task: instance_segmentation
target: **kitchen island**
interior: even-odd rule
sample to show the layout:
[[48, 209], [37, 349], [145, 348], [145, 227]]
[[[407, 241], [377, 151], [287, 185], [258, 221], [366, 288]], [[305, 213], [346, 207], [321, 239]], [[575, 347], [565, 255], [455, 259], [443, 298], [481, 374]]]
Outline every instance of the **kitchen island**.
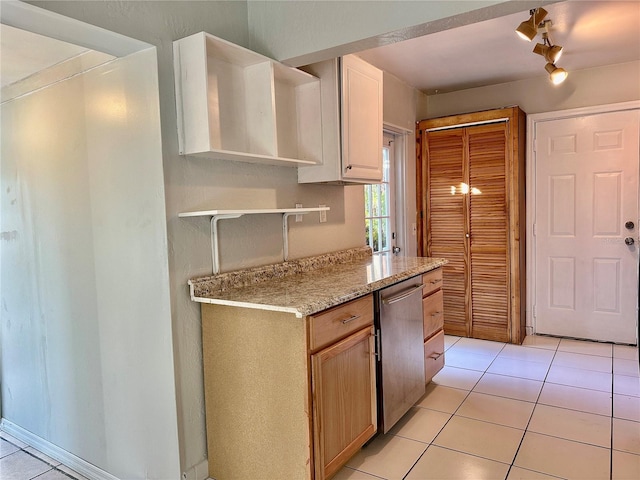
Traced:
[[235, 478], [271, 478], [322, 479], [330, 477], [376, 433], [377, 423], [373, 293], [389, 285], [436, 270], [447, 262], [443, 259], [372, 255], [368, 246], [299, 260], [195, 279], [189, 282], [192, 300], [202, 303], [203, 353], [209, 475], [219, 480]]

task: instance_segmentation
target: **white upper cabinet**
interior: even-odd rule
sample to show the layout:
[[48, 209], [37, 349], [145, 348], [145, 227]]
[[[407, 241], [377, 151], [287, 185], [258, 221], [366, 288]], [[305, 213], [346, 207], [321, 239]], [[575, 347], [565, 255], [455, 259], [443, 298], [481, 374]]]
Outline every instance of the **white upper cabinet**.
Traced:
[[298, 183], [331, 183], [342, 184], [359, 183], [364, 184], [382, 182], [383, 88], [383, 72], [354, 55], [348, 55], [338, 59], [330, 60], [306, 66], [304, 70], [320, 78], [321, 84], [322, 112], [323, 164], [315, 166], [301, 166], [298, 170]]
[[206, 33], [201, 32], [174, 42], [174, 64], [179, 147], [180, 154], [219, 159], [289, 166], [313, 165], [322, 162], [322, 145], [320, 89], [319, 79], [307, 73], [287, 66], [259, 54]]

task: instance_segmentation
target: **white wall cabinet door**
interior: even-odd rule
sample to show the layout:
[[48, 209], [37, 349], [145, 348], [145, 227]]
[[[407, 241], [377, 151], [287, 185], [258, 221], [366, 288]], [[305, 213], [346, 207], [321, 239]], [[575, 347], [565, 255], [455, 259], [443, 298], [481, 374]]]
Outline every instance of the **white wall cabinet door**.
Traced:
[[640, 110], [596, 114], [536, 123], [536, 180], [535, 253], [535, 332], [540, 333], [632, 344], [636, 342], [637, 330], [638, 274], [638, 179]]
[[383, 120], [382, 106], [383, 102], [383, 72], [353, 55], [349, 55], [342, 58], [342, 113], [343, 129], [342, 160], [344, 177], [379, 182], [382, 178], [382, 168], [381, 155], [383, 131], [381, 127]]
[[322, 163], [318, 165], [298, 167], [298, 183], [328, 183], [341, 185], [378, 183], [382, 181], [383, 88], [383, 72], [354, 55], [347, 55], [338, 59], [333, 59], [305, 66], [301, 68], [320, 79], [321, 103]]

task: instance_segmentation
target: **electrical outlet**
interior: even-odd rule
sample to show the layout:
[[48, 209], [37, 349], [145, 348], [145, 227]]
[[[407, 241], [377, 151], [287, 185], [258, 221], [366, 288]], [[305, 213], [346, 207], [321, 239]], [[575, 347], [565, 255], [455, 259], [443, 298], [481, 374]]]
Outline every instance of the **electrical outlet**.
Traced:
[[[301, 214], [297, 214], [295, 217], [295, 222], [302, 222], [303, 218], [303, 215]], [[298, 208], [302, 208], [302, 204], [300, 203], [296, 203], [295, 207]]]
[[[327, 221], [326, 210], [324, 210], [319, 212], [319, 222], [322, 223], [326, 223]], [[327, 206], [325, 205], [319, 205], [320, 208]]]

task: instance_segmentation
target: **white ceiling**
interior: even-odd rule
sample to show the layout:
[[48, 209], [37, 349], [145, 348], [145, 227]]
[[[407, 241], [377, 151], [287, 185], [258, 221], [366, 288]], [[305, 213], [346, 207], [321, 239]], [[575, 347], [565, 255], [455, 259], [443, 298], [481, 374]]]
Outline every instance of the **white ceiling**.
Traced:
[[[440, 93], [546, 75], [544, 58], [531, 52], [537, 40], [541, 41], [539, 35], [531, 44], [520, 39], [514, 32], [520, 22], [529, 18], [529, 12], [526, 7], [522, 12], [435, 33], [360, 52], [361, 57], [427, 94]], [[572, 0], [546, 5], [547, 19], [552, 19], [551, 38], [553, 43], [564, 46], [564, 53], [557, 65], [570, 71], [640, 60], [640, 0], [617, 1], [609, 0], [590, 1], [586, 0]], [[87, 51], [87, 49], [1, 24], [0, 35], [2, 56], [0, 78], [3, 87]]]
[[[420, 90], [428, 94], [441, 93], [547, 75], [544, 58], [531, 52], [536, 43], [542, 41], [539, 34], [531, 43], [522, 40], [515, 34], [515, 28], [530, 16], [528, 8], [524, 8], [522, 12], [435, 33], [358, 53], [362, 58]], [[549, 13], [545, 20], [551, 19], [553, 24], [550, 34], [553, 43], [564, 47], [563, 56], [556, 64], [569, 72], [607, 65], [640, 60], [640, 1], [598, 1], [572, 0], [544, 6]]]

